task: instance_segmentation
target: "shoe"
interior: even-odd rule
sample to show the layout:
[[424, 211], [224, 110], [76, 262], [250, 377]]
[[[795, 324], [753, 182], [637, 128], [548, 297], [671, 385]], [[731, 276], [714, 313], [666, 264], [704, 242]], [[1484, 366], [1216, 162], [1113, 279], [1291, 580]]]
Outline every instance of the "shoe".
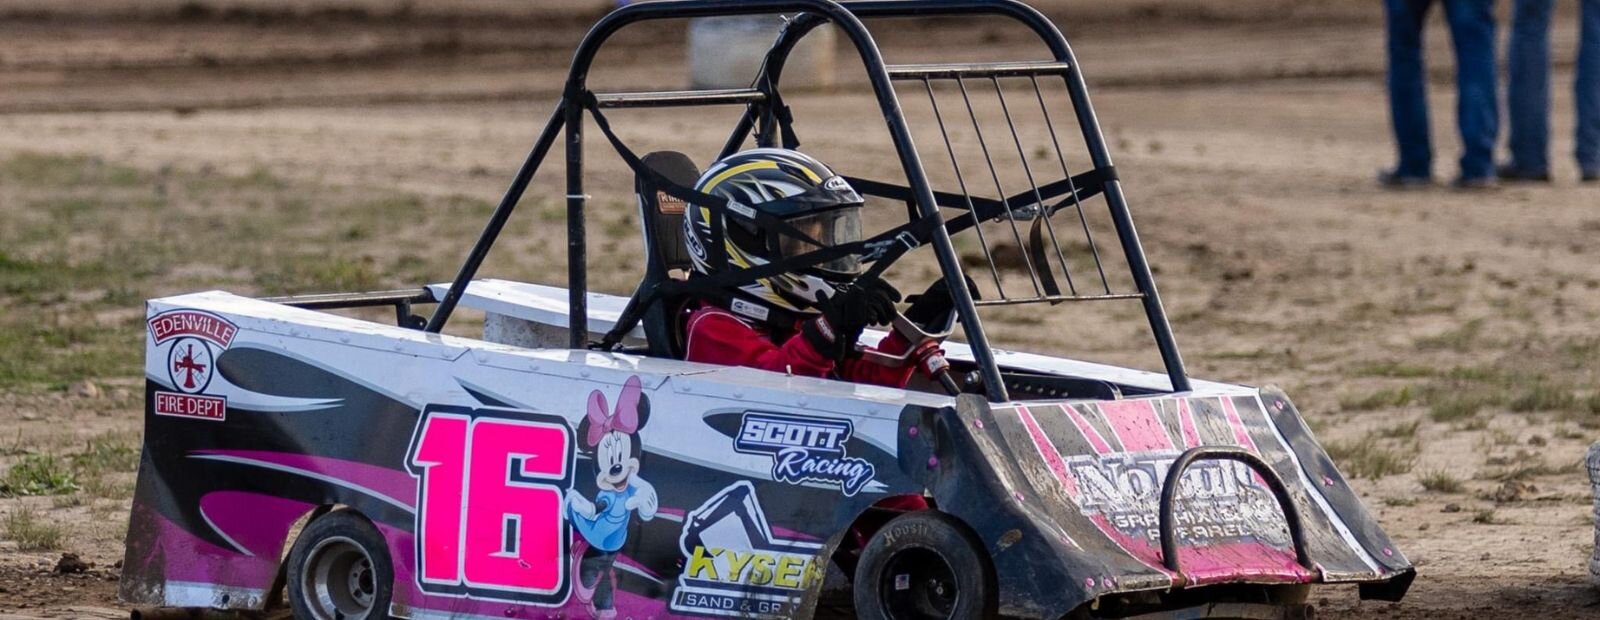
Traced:
[[1551, 177], [1548, 171], [1540, 172], [1535, 172], [1523, 169], [1517, 168], [1509, 164], [1505, 164], [1496, 169], [1496, 175], [1501, 181], [1520, 182], [1543, 182], [1547, 183], [1551, 181]]
[[1600, 183], [1600, 170], [1588, 171], [1582, 173], [1581, 178], [1582, 182], [1587, 183]]
[[1433, 185], [1433, 179], [1428, 176], [1412, 176], [1399, 174], [1397, 170], [1390, 169], [1379, 171], [1377, 182], [1382, 187], [1392, 189], [1413, 189], [1427, 187]]
[[1483, 176], [1479, 177], [1462, 177], [1458, 178], [1453, 182], [1452, 186], [1458, 190], [1473, 191], [1477, 191], [1497, 189], [1499, 186], [1498, 180], [1493, 176]]

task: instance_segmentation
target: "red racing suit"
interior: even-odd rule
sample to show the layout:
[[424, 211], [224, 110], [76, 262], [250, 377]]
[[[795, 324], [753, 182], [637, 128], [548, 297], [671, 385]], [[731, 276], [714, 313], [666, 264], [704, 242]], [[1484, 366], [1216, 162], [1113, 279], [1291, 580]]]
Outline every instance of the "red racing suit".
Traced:
[[[805, 338], [799, 336], [799, 324], [785, 334], [774, 334], [771, 330], [754, 326], [730, 312], [711, 305], [703, 305], [688, 317], [685, 361], [754, 368], [803, 376], [835, 379], [898, 388], [905, 387], [916, 368], [914, 364], [892, 368], [857, 358], [838, 363], [821, 353]], [[906, 352], [911, 344], [897, 333], [891, 332], [873, 349], [889, 354], [898, 355]]]

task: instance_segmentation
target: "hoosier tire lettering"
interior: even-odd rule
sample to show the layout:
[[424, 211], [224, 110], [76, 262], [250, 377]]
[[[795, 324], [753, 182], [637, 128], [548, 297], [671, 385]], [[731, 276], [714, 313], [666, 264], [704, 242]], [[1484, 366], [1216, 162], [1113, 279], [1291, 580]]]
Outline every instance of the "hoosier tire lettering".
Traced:
[[873, 535], [863, 552], [854, 579], [854, 599], [856, 615], [863, 620], [888, 620], [902, 618], [938, 617], [963, 620], [994, 617], [998, 605], [995, 573], [980, 543], [967, 526], [952, 516], [932, 509], [903, 514], [891, 521]]

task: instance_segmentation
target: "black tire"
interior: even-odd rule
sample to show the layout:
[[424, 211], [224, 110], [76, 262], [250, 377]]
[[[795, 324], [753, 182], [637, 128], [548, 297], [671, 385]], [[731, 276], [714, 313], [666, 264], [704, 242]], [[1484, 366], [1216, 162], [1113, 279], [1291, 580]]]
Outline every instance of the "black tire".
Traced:
[[965, 525], [949, 515], [932, 510], [923, 510], [902, 515], [892, 520], [875, 533], [864, 550], [854, 576], [854, 601], [857, 617], [866, 620], [921, 620], [928, 619], [975, 620], [995, 617], [997, 596], [993, 569], [980, 543]]
[[354, 511], [340, 510], [310, 521], [297, 539], [288, 557], [287, 582], [289, 602], [295, 618], [302, 620], [382, 620], [388, 618], [394, 580], [393, 566], [384, 538], [368, 520]]

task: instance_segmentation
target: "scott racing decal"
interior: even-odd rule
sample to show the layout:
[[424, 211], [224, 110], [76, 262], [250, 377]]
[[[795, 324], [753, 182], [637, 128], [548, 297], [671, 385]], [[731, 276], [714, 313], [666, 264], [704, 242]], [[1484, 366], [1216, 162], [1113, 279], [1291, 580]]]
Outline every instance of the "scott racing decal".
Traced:
[[771, 456], [773, 463], [772, 475], [774, 480], [790, 484], [819, 484], [839, 489], [845, 496], [853, 496], [875, 479], [875, 470], [872, 464], [864, 459], [847, 456], [845, 445], [853, 433], [853, 424], [848, 420], [774, 413], [748, 412], [743, 415], [740, 428], [734, 443], [735, 450], [742, 453]]

